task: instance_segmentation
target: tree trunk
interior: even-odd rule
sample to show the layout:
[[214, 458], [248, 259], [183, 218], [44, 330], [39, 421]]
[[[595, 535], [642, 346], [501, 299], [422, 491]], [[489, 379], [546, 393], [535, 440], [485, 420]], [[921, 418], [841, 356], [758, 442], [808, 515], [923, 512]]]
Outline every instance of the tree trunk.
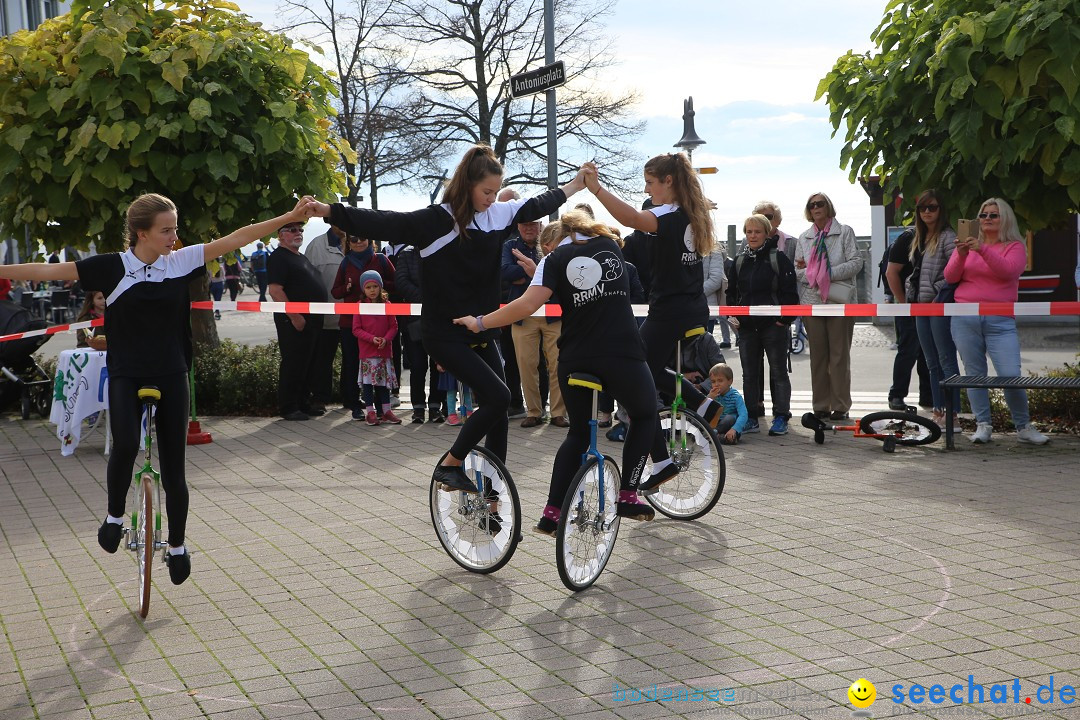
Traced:
[[[216, 348], [221, 344], [212, 310], [192, 310], [190, 316], [191, 320], [192, 338], [197, 353], [201, 347]], [[209, 300], [209, 276], [204, 273], [190, 282], [189, 287], [189, 293], [192, 301]]]

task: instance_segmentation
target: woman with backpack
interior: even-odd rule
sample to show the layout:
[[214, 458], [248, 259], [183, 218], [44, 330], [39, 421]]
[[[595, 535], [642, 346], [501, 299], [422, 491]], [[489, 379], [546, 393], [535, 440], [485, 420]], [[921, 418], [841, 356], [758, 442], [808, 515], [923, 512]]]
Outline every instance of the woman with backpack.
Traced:
[[[738, 336], [742, 366], [743, 391], [749, 417], [743, 433], [759, 432], [758, 417], [765, 415], [764, 396], [763, 357], [768, 357], [774, 418], [768, 434], [774, 436], [787, 434], [790, 417], [791, 385], [787, 367], [791, 317], [745, 316], [738, 321]], [[785, 253], [778, 250], [779, 238], [765, 215], [753, 214], [744, 221], [746, 245], [733, 264], [728, 280], [727, 305], [771, 305], [798, 304], [799, 296], [794, 265]]]

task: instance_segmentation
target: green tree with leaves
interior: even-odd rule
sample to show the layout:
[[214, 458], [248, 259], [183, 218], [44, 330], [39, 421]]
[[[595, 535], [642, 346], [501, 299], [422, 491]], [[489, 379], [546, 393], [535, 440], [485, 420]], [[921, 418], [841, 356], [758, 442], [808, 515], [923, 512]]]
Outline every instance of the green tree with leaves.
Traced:
[[0, 229], [21, 236], [24, 227], [50, 250], [69, 245], [84, 249], [92, 239], [99, 250], [118, 250], [124, 245], [124, 213], [129, 202], [143, 192], [161, 192], [178, 205], [183, 241], [200, 242], [288, 207], [300, 191], [326, 196], [345, 189], [338, 163], [353, 151], [331, 130], [333, 81], [284, 35], [269, 33], [227, 1], [75, 0], [70, 13], [0, 40]]
[[843, 55], [818, 85], [817, 97], [827, 96], [834, 130], [846, 129], [840, 167], [849, 168], [852, 179], [880, 174], [887, 192], [899, 191], [911, 199], [929, 186], [944, 190], [958, 213], [972, 212], [986, 196], [1007, 198], [1033, 231], [1053, 224], [1080, 206], [1080, 4], [1075, 0], [891, 0], [879, 28], [870, 36], [877, 46], [873, 52]]

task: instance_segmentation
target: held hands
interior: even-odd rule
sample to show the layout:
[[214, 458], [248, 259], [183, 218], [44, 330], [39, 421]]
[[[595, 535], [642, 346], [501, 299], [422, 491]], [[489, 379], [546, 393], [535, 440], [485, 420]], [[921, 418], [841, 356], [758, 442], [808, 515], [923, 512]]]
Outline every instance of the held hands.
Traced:
[[376, 347], [381, 349], [385, 344], [385, 338], [381, 337], [373, 337], [372, 342]]
[[583, 177], [585, 187], [594, 195], [599, 192], [600, 186], [598, 178], [598, 170], [596, 164], [592, 162], [587, 162], [582, 165], [579, 175]]
[[480, 331], [478, 323], [475, 316], [468, 316], [460, 317], [454, 319], [452, 323], [464, 326], [474, 333], [479, 333]]
[[583, 176], [583, 172], [579, 169], [577, 174], [563, 189], [568, 198], [586, 188], [586, 185]]
[[306, 220], [315, 217], [328, 218], [330, 215], [330, 205], [320, 202], [310, 195], [303, 195], [292, 212], [294, 214], [301, 212], [295, 216], [297, 220]]

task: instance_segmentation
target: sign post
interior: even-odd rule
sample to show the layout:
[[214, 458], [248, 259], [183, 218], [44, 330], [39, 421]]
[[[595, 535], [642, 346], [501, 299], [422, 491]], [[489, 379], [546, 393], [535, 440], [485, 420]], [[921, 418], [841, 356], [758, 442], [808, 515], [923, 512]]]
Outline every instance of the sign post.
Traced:
[[546, 65], [538, 69], [517, 75], [511, 76], [511, 94], [514, 99], [546, 91], [552, 92], [555, 87], [565, 83], [565, 73], [563, 61], [557, 61]]

